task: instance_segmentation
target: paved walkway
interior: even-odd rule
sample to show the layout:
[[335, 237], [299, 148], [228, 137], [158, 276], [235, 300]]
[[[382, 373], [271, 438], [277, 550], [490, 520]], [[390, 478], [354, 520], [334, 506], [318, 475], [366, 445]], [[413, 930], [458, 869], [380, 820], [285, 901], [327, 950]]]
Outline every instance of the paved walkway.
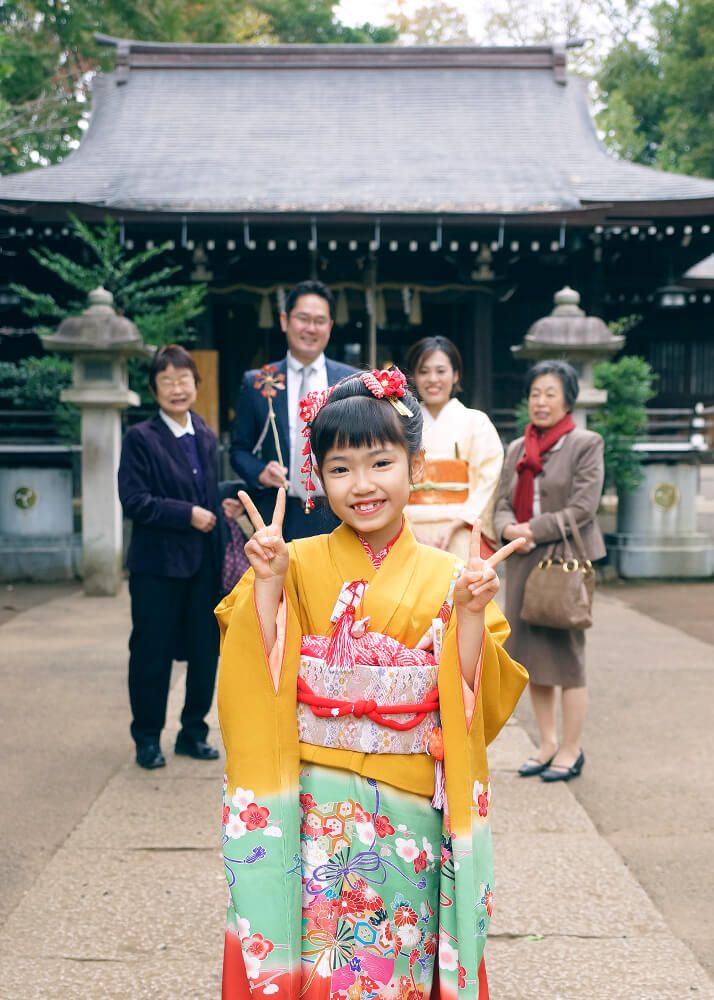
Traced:
[[[86, 720], [75, 721], [59, 753], [54, 740], [45, 747], [44, 781], [30, 775], [24, 785], [18, 780], [26, 760], [21, 753], [11, 758], [11, 808], [26, 811], [12, 829], [23, 830], [23, 869], [28, 881], [0, 930], [0, 996], [5, 1000], [176, 1000], [212, 1000], [220, 995], [220, 967], [226, 891], [220, 855], [221, 763], [200, 763], [168, 754], [169, 767], [149, 774], [135, 767], [126, 740], [125, 676], [128, 612], [126, 599], [86, 599], [77, 593], [24, 612], [2, 627], [2, 677], [24, 670], [22, 690], [52, 727], [70, 704], [63, 679], [76, 679], [78, 659], [90, 669], [81, 682], [100, 686], [96, 696], [114, 709], [92, 725], [111, 747], [104, 759], [105, 782], [98, 771], [74, 781], [85, 790], [86, 808], [80, 820], [58, 838], [54, 825], [55, 782], [73, 778], [72, 736]], [[712, 982], [687, 947], [677, 939], [616, 851], [600, 835], [569, 787], [519, 780], [514, 771], [532, 747], [524, 728], [513, 720], [496, 742], [491, 752], [497, 873], [497, 906], [487, 953], [492, 1000], [678, 1000], [714, 997]], [[172, 692], [164, 749], [171, 747], [181, 698], [177, 686]], [[55, 684], [37, 685], [36, 676], [50, 661]], [[627, 608], [619, 604], [617, 631], [627, 628]], [[608, 628], [606, 613], [600, 616], [599, 634]], [[91, 746], [101, 754], [99, 738]]]

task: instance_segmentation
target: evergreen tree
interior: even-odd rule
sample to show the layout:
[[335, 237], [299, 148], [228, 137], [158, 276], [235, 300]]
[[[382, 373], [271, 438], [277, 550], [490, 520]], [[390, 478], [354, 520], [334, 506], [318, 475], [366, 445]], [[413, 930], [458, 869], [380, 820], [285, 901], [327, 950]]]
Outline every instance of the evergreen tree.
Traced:
[[594, 383], [597, 388], [607, 390], [607, 402], [592, 414], [589, 425], [591, 429], [601, 434], [604, 440], [605, 470], [605, 487], [613, 486], [619, 491], [632, 491], [640, 484], [642, 477], [639, 455], [631, 448], [647, 429], [647, 415], [646, 404], [655, 394], [654, 384], [657, 377], [646, 360], [636, 356], [625, 356], [614, 362], [600, 362], [594, 366]]
[[682, 0], [678, 2], [660, 2], [651, 11], [652, 37], [643, 41], [625, 40], [613, 48], [605, 60], [598, 81], [604, 106], [597, 123], [604, 129], [607, 143], [625, 158], [664, 169], [714, 178], [714, 4], [709, 0]]
[[[169, 283], [181, 267], [163, 264], [160, 260], [170, 248], [167, 243], [131, 255], [122, 245], [118, 223], [109, 217], [95, 229], [70, 215], [77, 238], [78, 254], [74, 257], [45, 248], [29, 251], [40, 264], [63, 282], [67, 289], [57, 297], [19, 285], [11, 286], [23, 298], [26, 315], [41, 321], [36, 330], [40, 334], [51, 334], [65, 317], [78, 314], [88, 308], [88, 293], [101, 285], [113, 294], [115, 309], [136, 323], [146, 344], [158, 346], [176, 341], [186, 344], [193, 340], [192, 324], [204, 311], [205, 284], [179, 285]], [[50, 355], [0, 365], [0, 396], [15, 407], [53, 410], [59, 431], [64, 437], [75, 439], [78, 432], [76, 408], [59, 403], [59, 391], [71, 382], [71, 364], [66, 360]], [[152, 400], [147, 387], [145, 360], [133, 358], [129, 362], [129, 382], [145, 404]], [[88, 264], [78, 261], [79, 256], [89, 256]]]
[[[122, 245], [119, 223], [110, 217], [95, 229], [70, 214], [70, 221], [79, 240], [77, 249], [89, 251], [90, 263], [80, 263], [77, 259], [45, 247], [29, 251], [43, 267], [52, 272], [68, 287], [65, 295], [58, 299], [45, 292], [38, 292], [21, 285], [13, 285], [14, 290], [23, 298], [27, 315], [45, 322], [51, 319], [54, 327], [67, 316], [79, 313], [87, 307], [87, 295], [95, 288], [102, 286], [113, 294], [116, 311], [129, 317], [138, 327], [146, 343], [159, 346], [177, 340], [185, 342], [192, 340], [192, 322], [202, 313], [206, 288], [205, 284], [180, 285], [168, 283], [181, 269], [178, 265], [161, 265], [159, 260], [171, 248], [168, 243], [131, 254]], [[52, 332], [46, 325], [39, 328], [41, 333]]]

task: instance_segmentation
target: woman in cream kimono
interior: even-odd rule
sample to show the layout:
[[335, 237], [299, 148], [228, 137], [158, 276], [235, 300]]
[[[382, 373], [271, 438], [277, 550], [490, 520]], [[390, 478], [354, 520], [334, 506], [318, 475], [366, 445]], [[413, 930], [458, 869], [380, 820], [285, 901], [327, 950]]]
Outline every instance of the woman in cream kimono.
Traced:
[[421, 403], [424, 421], [423, 440], [427, 463], [424, 481], [415, 483], [407, 513], [416, 536], [422, 543], [448, 550], [463, 559], [468, 552], [472, 524], [480, 520], [485, 555], [493, 551], [492, 513], [503, 462], [503, 447], [497, 431], [484, 412], [466, 407], [453, 395], [460, 390], [462, 363], [457, 347], [447, 337], [433, 336], [418, 341], [411, 349], [407, 360]]
[[245, 549], [252, 568], [216, 610], [223, 640], [217, 701], [227, 759], [223, 809], [225, 866], [230, 890], [222, 1000], [274, 995], [280, 1000], [356, 1000], [367, 997], [388, 1000], [488, 1000], [482, 956], [494, 898], [489, 819], [490, 789], [486, 748], [510, 716], [528, 677], [502, 648], [509, 628], [492, 599], [499, 586], [494, 566], [523, 543], [515, 539], [487, 561], [480, 558], [477, 525], [466, 565], [444, 552], [418, 544], [403, 515], [411, 478], [420, 463], [421, 413], [398, 370], [352, 376], [324, 394], [311, 393], [305, 402], [307, 490], [312, 486], [310, 447], [332, 511], [344, 522], [332, 533], [285, 544], [281, 534], [285, 492], [280, 491], [272, 523], [266, 526], [246, 493], [239, 494], [257, 530]]

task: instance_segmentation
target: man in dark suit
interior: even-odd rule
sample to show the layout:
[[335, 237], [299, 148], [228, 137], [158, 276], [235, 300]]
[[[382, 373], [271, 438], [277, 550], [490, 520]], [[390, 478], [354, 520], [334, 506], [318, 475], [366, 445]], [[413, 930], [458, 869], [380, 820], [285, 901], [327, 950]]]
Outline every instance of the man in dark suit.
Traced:
[[160, 410], [155, 416], [130, 428], [124, 439], [118, 475], [119, 496], [126, 516], [132, 520], [132, 536], [127, 559], [132, 620], [129, 667], [129, 689], [132, 714], [131, 733], [135, 742], [137, 763], [148, 770], [166, 765], [160, 746], [160, 735], [164, 725], [173, 658], [187, 658], [185, 701], [174, 752], [203, 760], [217, 759], [218, 751], [206, 742], [208, 727], [204, 719], [212, 704], [218, 655], [219, 635], [213, 611], [219, 597], [220, 558], [216, 517], [218, 507], [217, 438], [200, 417], [189, 410], [197, 398], [198, 371], [189, 353], [175, 344], [160, 348], [153, 360], [148, 379]]
[[257, 371], [251, 370], [244, 375], [232, 430], [231, 461], [234, 469], [246, 483], [246, 488], [267, 524], [272, 519], [277, 489], [282, 486], [288, 490], [284, 530], [284, 539], [289, 540], [330, 531], [339, 524], [325, 503], [318, 500], [311, 514], [304, 513], [306, 496], [300, 470], [303, 463], [302, 449], [304, 441], [299, 413], [299, 401], [310, 391], [323, 390], [356, 370], [352, 367], [325, 359], [324, 351], [329, 341], [334, 319], [334, 299], [329, 289], [319, 281], [304, 281], [297, 285], [287, 297], [285, 311], [280, 313], [280, 323], [287, 340], [288, 350], [285, 358], [275, 364], [276, 373], [286, 376], [286, 390], [277, 392], [273, 401], [281, 453], [285, 464], [280, 462], [269, 420], [268, 400], [255, 387]]

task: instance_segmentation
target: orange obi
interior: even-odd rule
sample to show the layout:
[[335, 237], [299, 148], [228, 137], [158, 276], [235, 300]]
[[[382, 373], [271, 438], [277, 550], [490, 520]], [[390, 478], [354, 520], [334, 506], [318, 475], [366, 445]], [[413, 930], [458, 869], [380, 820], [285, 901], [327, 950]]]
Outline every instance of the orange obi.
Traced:
[[412, 484], [409, 505], [450, 504], [465, 503], [469, 495], [469, 464], [462, 458], [426, 460], [425, 464], [425, 476], [423, 481]]

